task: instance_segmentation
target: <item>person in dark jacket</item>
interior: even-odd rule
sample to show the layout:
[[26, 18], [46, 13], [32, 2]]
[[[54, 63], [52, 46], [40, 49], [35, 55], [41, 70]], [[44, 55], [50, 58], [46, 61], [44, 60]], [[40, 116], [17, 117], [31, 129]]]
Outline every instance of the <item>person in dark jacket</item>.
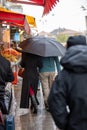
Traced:
[[61, 60], [60, 62], [63, 67], [63, 68], [56, 77], [54, 82], [53, 83], [52, 88], [49, 95], [48, 100], [48, 101], [50, 112], [54, 120], [57, 127], [62, 130], [86, 130], [87, 128], [87, 49], [86, 40], [85, 36], [79, 35], [81, 36], [70, 36], [68, 39], [67, 44], [67, 48], [68, 48], [65, 55]]
[[[29, 108], [29, 99], [30, 95], [29, 91], [31, 90], [30, 87], [32, 87], [32, 91], [33, 89], [35, 95], [31, 97], [31, 100], [33, 104], [34, 105], [30, 107], [32, 108], [30, 109], [33, 109], [32, 107], [34, 107], [34, 110], [35, 113], [37, 113], [37, 107], [38, 103], [37, 98], [36, 94], [37, 96], [37, 92], [39, 77], [39, 73], [38, 69], [42, 67], [41, 59], [40, 56], [34, 55], [35, 54], [25, 53], [26, 52], [22, 53], [22, 57], [21, 66], [25, 69], [23, 77], [22, 87], [21, 98], [20, 104], [20, 108]], [[37, 101], [37, 105], [36, 103]]]
[[0, 108], [2, 112], [2, 113], [6, 113], [5, 112], [6, 107], [5, 109], [4, 96], [6, 84], [9, 82], [12, 82], [14, 80], [14, 76], [12, 70], [10, 62], [5, 58], [1, 55], [1, 51], [0, 53]]

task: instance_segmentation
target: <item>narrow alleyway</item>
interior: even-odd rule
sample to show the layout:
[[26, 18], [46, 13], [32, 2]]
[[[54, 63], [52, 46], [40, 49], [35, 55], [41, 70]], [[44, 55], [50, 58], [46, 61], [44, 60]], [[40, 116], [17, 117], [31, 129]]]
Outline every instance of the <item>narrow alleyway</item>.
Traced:
[[[41, 87], [40, 85], [40, 89], [38, 91], [38, 95], [39, 103], [40, 103], [38, 107], [38, 112], [37, 114], [33, 114], [30, 110], [27, 111], [30, 111], [26, 114], [22, 115], [21, 110], [19, 107], [20, 100], [21, 88], [21, 84], [22, 80], [23, 79], [19, 78], [19, 83], [17, 85], [13, 86], [14, 88], [14, 93], [16, 101], [16, 105], [15, 118], [15, 130], [58, 130], [54, 124], [53, 120], [49, 112], [46, 111], [44, 107], [43, 100], [43, 96]], [[28, 110], [23, 110], [23, 114], [24, 113]]]

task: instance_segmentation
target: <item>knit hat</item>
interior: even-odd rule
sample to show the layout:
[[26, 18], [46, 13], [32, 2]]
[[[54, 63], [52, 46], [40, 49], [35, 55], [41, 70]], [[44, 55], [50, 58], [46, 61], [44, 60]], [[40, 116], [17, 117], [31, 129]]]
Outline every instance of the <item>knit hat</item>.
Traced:
[[86, 45], [86, 37], [82, 35], [78, 35], [80, 36], [70, 36], [67, 41], [67, 48], [72, 47], [70, 46], [81, 45]]

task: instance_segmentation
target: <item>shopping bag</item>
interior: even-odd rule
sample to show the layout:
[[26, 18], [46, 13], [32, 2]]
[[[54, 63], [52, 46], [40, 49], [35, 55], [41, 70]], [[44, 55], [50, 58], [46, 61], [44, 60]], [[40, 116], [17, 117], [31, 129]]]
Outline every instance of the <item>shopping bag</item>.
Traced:
[[19, 76], [23, 78], [24, 70], [24, 68], [19, 68], [18, 75]]
[[10, 108], [11, 108], [12, 96], [12, 88], [9, 90], [5, 90], [4, 101], [6, 109], [7, 110], [3, 113], [5, 114], [9, 114]]
[[12, 89], [10, 84], [8, 83], [5, 88], [5, 92], [3, 94], [3, 91], [0, 91], [0, 94], [1, 92], [2, 96], [0, 96], [0, 107], [3, 114], [9, 114], [10, 109], [11, 105], [12, 97]]
[[7, 115], [5, 121], [5, 129], [8, 130], [15, 130], [15, 123], [14, 116], [12, 115]]

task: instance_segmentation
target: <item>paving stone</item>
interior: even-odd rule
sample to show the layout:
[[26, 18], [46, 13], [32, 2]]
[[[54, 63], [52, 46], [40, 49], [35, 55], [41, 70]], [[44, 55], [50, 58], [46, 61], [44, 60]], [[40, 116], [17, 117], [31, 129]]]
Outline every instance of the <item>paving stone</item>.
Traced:
[[[41, 86], [39, 87], [38, 92], [38, 98], [40, 105], [39, 103], [38, 109], [38, 113], [36, 114], [34, 114], [30, 111], [32, 110], [20, 109], [19, 106], [20, 102], [21, 88], [21, 84], [22, 80], [20, 80], [20, 82], [15, 86], [14, 87], [14, 94], [16, 102], [17, 108], [16, 106], [15, 115], [15, 130], [58, 130], [55, 125], [53, 120], [49, 112], [46, 111], [44, 105], [43, 100], [43, 96]], [[22, 113], [23, 111], [23, 115]]]

